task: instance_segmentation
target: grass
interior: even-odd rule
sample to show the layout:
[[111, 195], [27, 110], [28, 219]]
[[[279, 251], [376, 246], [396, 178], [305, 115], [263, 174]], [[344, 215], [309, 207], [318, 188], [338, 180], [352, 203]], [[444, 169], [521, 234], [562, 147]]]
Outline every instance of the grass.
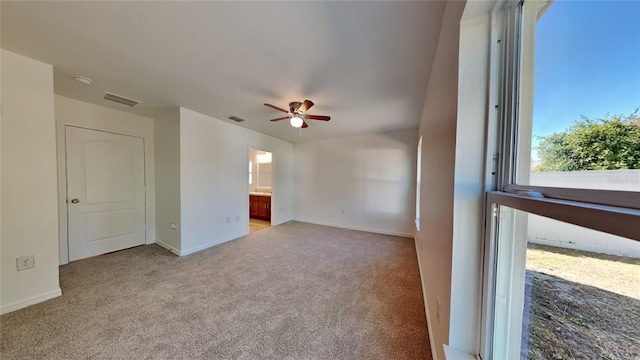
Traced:
[[536, 246], [527, 250], [527, 291], [530, 295], [525, 309], [530, 309], [526, 316], [524, 334], [528, 333], [527, 346], [523, 358], [536, 359], [640, 359], [640, 285], [640, 259], [635, 259], [541, 246]]
[[593, 253], [582, 251], [537, 245], [527, 250], [527, 269], [560, 277], [566, 280], [588, 285], [629, 297], [640, 300], [640, 259]]

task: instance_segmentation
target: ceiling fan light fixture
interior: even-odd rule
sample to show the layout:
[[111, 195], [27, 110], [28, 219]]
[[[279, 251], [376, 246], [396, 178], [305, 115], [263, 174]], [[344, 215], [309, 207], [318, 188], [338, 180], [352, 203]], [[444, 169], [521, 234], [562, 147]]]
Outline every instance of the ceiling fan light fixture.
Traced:
[[303, 119], [297, 115], [290, 118], [290, 123], [292, 127], [299, 128], [303, 125]]

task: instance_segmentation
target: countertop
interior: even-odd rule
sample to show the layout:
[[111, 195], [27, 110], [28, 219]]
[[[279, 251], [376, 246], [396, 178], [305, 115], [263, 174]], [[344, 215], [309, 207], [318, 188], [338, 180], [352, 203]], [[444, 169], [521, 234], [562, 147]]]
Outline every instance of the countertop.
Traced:
[[248, 194], [255, 196], [260, 196], [271, 197], [272, 194], [271, 193], [255, 192], [251, 192]]

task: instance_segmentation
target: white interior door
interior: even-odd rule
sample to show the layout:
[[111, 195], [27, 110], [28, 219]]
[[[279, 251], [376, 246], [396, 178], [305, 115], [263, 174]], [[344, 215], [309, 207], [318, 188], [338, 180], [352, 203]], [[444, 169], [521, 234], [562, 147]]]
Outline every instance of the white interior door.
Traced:
[[71, 261], [145, 244], [145, 189], [144, 166], [144, 140], [140, 138], [68, 126], [66, 126], [66, 159], [69, 260]]

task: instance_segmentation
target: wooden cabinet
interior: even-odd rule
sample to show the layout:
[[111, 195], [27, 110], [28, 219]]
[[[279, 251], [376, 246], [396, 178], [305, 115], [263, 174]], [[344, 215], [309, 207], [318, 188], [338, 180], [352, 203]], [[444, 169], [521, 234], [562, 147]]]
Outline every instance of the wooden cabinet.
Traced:
[[271, 220], [271, 197], [267, 196], [254, 195], [250, 195], [250, 217], [262, 219], [267, 220]]
[[258, 196], [255, 196], [251, 195], [250, 198], [250, 217], [255, 218], [259, 216], [259, 205]]
[[267, 219], [270, 219], [271, 211], [270, 212], [271, 198], [269, 197], [261, 197], [263, 196], [259, 197], [259, 217]]

